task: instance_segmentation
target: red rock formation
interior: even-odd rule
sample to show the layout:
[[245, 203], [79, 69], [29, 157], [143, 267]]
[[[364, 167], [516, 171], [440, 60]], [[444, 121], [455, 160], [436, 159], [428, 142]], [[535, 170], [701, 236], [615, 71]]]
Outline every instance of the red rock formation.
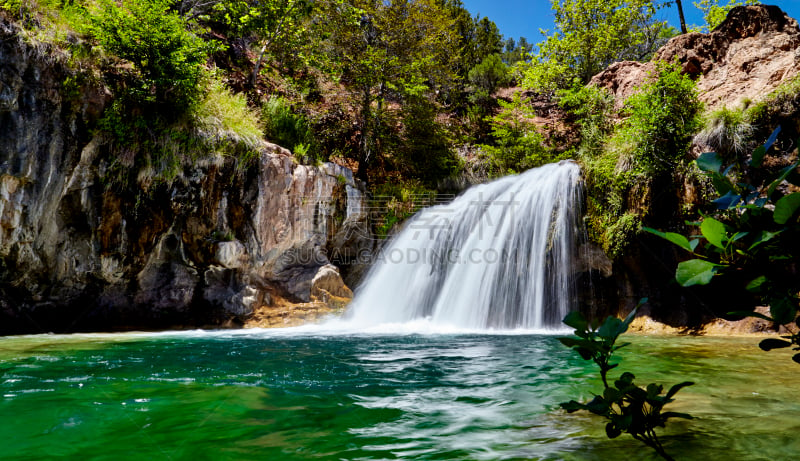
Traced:
[[[682, 65], [684, 72], [696, 77], [701, 100], [711, 109], [734, 105], [746, 98], [756, 100], [800, 73], [800, 29], [796, 20], [789, 17], [777, 6], [759, 5], [733, 8], [723, 23], [709, 34], [695, 33], [683, 34], [672, 39], [656, 53], [654, 60], [677, 61]], [[653, 62], [645, 63], [622, 61], [614, 64], [593, 78], [591, 83], [608, 88], [613, 92], [620, 105], [644, 81], [654, 66]]]

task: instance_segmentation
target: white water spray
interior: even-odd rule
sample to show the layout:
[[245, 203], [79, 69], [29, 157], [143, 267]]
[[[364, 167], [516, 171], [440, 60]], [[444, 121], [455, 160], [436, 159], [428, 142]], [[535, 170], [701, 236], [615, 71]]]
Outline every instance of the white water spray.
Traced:
[[355, 296], [347, 315], [350, 326], [365, 327], [427, 320], [435, 325], [469, 329], [542, 329], [557, 327], [564, 316], [574, 307], [575, 293], [572, 267], [579, 227], [580, 169], [573, 161], [548, 165], [489, 183], [472, 187], [452, 202], [423, 210], [406, 223], [402, 231], [387, 244]]

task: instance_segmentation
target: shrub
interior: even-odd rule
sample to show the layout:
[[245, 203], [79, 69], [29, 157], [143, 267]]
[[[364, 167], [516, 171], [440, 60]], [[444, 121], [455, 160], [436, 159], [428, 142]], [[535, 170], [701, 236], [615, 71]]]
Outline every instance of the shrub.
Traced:
[[436, 119], [438, 108], [433, 102], [423, 97], [408, 97], [405, 102], [401, 114], [403, 127], [401, 143], [398, 149], [404, 160], [410, 167], [410, 172], [413, 177], [419, 178], [429, 185], [437, 180], [451, 176], [456, 172], [461, 164], [451, 148], [452, 143], [445, 128]]
[[281, 97], [273, 96], [262, 106], [262, 117], [265, 126], [264, 133], [267, 140], [294, 151], [298, 150], [298, 146], [303, 146], [299, 149], [307, 152], [314, 143], [314, 137], [307, 119], [301, 114], [295, 113], [289, 103]]
[[746, 120], [743, 112], [725, 107], [712, 112], [705, 117], [703, 130], [695, 136], [695, 142], [709, 147], [727, 158], [736, 158], [746, 151], [754, 130], [753, 126]]
[[489, 118], [494, 145], [481, 145], [493, 166], [494, 174], [499, 175], [516, 172], [564, 159], [566, 155], [557, 153], [545, 146], [543, 135], [537, 131], [532, 119], [535, 115], [527, 100], [523, 100], [518, 91], [511, 102], [498, 101], [502, 110], [496, 115]]
[[643, 85], [640, 90], [626, 101], [625, 110], [629, 115], [618, 134], [621, 138], [622, 144], [629, 144], [633, 149], [628, 154], [636, 169], [643, 173], [654, 175], [669, 172], [684, 160], [693, 136], [700, 128], [699, 114], [703, 106], [698, 99], [694, 81], [689, 76], [682, 73], [679, 65], [657, 62], [655, 71], [651, 76], [654, 80]]
[[213, 43], [208, 43], [187, 30], [184, 20], [171, 9], [173, 2], [169, 0], [124, 0], [119, 4], [110, 0], [100, 0], [92, 17], [92, 32], [106, 51], [133, 63], [136, 73], [128, 76], [124, 89], [129, 103], [141, 107], [155, 105], [161, 113], [182, 114], [201, 97], [203, 70], [208, 53], [213, 49]]
[[800, 77], [796, 76], [781, 85], [757, 103], [750, 105], [744, 112], [744, 119], [751, 124], [761, 137], [767, 136], [772, 126], [781, 125], [785, 131], [797, 131], [798, 118], [797, 114], [800, 110]]
[[[605, 90], [591, 87], [576, 87], [558, 93], [561, 105], [577, 117], [577, 122], [582, 132], [582, 142], [578, 149], [580, 160], [584, 167], [587, 193], [587, 225], [590, 239], [601, 246], [611, 258], [620, 256], [638, 231], [641, 223], [646, 221], [650, 210], [654, 183], [660, 188], [673, 183], [674, 173], [683, 171], [692, 137], [700, 125], [698, 115], [701, 108], [692, 81], [674, 65], [658, 63], [652, 80], [641, 87], [639, 92], [626, 101], [624, 110], [628, 117], [615, 129], [610, 118], [613, 108], [611, 98]], [[657, 194], [663, 199], [672, 194]], [[658, 206], [673, 206], [669, 203]]]
[[473, 88], [470, 97], [470, 102], [474, 104], [483, 105], [492, 105], [492, 101], [491, 96], [498, 88], [507, 84], [509, 80], [509, 68], [502, 60], [500, 54], [492, 54], [487, 56], [478, 64], [471, 69], [468, 74], [468, 79]]
[[582, 85], [576, 80], [571, 88], [556, 91], [556, 98], [560, 106], [573, 116], [581, 132], [581, 142], [578, 152], [580, 157], [596, 156], [601, 153], [607, 135], [613, 130], [614, 126], [612, 117], [614, 109], [614, 97], [607, 89], [591, 85]]
[[256, 113], [248, 107], [244, 95], [231, 93], [217, 77], [209, 81], [208, 90], [201, 101], [196, 104], [192, 111], [195, 127], [201, 136], [209, 140], [228, 141], [235, 143], [240, 143], [250, 149], [256, 148], [263, 139], [263, 129]]

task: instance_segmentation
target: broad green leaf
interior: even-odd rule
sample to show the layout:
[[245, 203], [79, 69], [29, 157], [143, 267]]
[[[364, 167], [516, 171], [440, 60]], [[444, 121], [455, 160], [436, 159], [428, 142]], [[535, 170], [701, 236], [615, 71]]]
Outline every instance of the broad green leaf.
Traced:
[[623, 321], [613, 316], [609, 316], [606, 320], [600, 327], [597, 332], [600, 337], [608, 339], [614, 339], [620, 334], [619, 330], [623, 327]]
[[[621, 334], [625, 332], [634, 319], [640, 307], [646, 303], [647, 303], [648, 299], [649, 298], [645, 297], [640, 299], [638, 303], [630, 313], [628, 314], [623, 322], [624, 329], [619, 333]], [[624, 346], [619, 346], [622, 347]]]
[[706, 239], [713, 245], [721, 249], [724, 249], [724, 242], [727, 241], [728, 237], [724, 224], [711, 217], [704, 219], [701, 225], [701, 232]]
[[603, 395], [604, 400], [608, 402], [616, 402], [622, 398], [623, 394], [618, 390], [614, 388], [610, 387], [604, 390]]
[[706, 172], [715, 173], [719, 173], [722, 166], [722, 160], [720, 156], [715, 152], [707, 152], [700, 155], [695, 161], [699, 169]]
[[693, 259], [679, 263], [676, 272], [676, 279], [681, 286], [687, 287], [697, 285], [707, 285], [711, 280], [716, 271], [716, 269], [719, 265], [703, 260], [697, 259]]
[[717, 209], [724, 210], [736, 207], [742, 199], [740, 195], [733, 192], [734, 191], [729, 190], [726, 194], [712, 201], [714, 203], [717, 205]]
[[570, 400], [572, 401], [561, 403], [560, 407], [570, 413], [577, 411], [586, 409], [586, 406], [574, 400]]
[[651, 233], [671, 242], [672, 243], [690, 252], [693, 252], [693, 248], [687, 237], [683, 236], [683, 235], [671, 232], [665, 232], [659, 231], [655, 229], [643, 226], [641, 229], [644, 231]]
[[632, 344], [628, 342], [617, 345], [612, 349], [615, 351], [624, 347], [631, 345]]
[[584, 360], [591, 360], [593, 356], [593, 355], [592, 351], [584, 347], [579, 347], [575, 349]]
[[591, 412], [600, 415], [605, 415], [609, 412], [610, 407], [609, 403], [604, 400], [601, 396], [597, 395], [589, 402], [584, 406]]
[[750, 163], [750, 166], [757, 168], [760, 167], [767, 150], [764, 146], [759, 146], [753, 151]]
[[773, 232], [763, 231], [759, 231], [755, 239], [748, 249], [749, 252], [761, 244], [769, 241], [782, 232], [783, 231]]
[[567, 337], [560, 337], [556, 339], [561, 342], [564, 345], [571, 348], [580, 344], [586, 340], [581, 340], [573, 338]]
[[734, 189], [733, 183], [726, 177], [716, 173], [712, 173], [711, 176], [712, 183], [716, 190], [718, 194], [722, 196], [726, 195]]
[[745, 288], [747, 291], [754, 292], [759, 292], [764, 284], [768, 279], [764, 276], [759, 276], [748, 283]]
[[774, 349], [790, 347], [793, 344], [789, 341], [781, 340], [779, 339], [769, 338], [762, 340], [759, 344], [759, 346], [762, 350], [767, 351]]
[[646, 389], [648, 398], [653, 398], [659, 395], [663, 390], [663, 386], [655, 384], [656, 383], [651, 383], [647, 385]]
[[786, 224], [794, 215], [800, 206], [800, 193], [796, 192], [791, 194], [790, 194], [783, 197], [776, 202], [773, 216], [774, 220], [777, 224]]
[[618, 428], [617, 428], [615, 424], [611, 422], [610, 422], [606, 424], [605, 428], [606, 434], [609, 439], [613, 439], [620, 436], [623, 432]]
[[563, 320], [563, 323], [579, 331], [583, 331], [587, 330], [588, 326], [588, 322], [580, 311], [572, 311], [567, 314]]
[[783, 298], [770, 303], [770, 312], [775, 322], [782, 325], [794, 321], [797, 312], [794, 303], [789, 298]]
[[666, 395], [667, 399], [672, 397], [680, 390], [685, 387], [689, 386], [694, 385], [694, 382], [688, 381], [673, 385], [669, 390]]
[[800, 160], [783, 169], [778, 177], [772, 182], [768, 188], [767, 193], [767, 197], [772, 198], [775, 191], [780, 184], [800, 165]]
[[749, 235], [749, 232], [738, 232], [729, 238], [730, 241], [733, 242], [737, 241], [746, 236]]
[[618, 389], [622, 389], [624, 387], [630, 386], [635, 378], [635, 375], [629, 372], [624, 372], [621, 376], [619, 380], [615, 381], [615, 385]]
[[726, 314], [730, 316], [753, 317], [758, 318], [772, 322], [775, 321], [770, 317], [756, 312], [746, 311], [733, 311]]

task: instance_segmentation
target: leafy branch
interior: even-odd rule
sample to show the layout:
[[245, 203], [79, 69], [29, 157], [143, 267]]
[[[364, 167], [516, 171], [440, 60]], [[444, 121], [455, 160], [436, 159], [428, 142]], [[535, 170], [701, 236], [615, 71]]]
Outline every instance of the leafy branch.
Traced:
[[[794, 346], [794, 351], [800, 351], [800, 320], [797, 316], [800, 305], [800, 280], [797, 276], [795, 262], [800, 250], [800, 192], [789, 192], [790, 186], [800, 186], [800, 176], [797, 172], [800, 159], [782, 169], [776, 174], [756, 183], [745, 182], [742, 177], [758, 177], [755, 171], [761, 168], [765, 157], [776, 141], [781, 130], [778, 126], [764, 144], [755, 149], [749, 161], [742, 168], [751, 171], [738, 171], [736, 162], [723, 169], [723, 160], [716, 152], [703, 153], [694, 163], [710, 180], [719, 196], [710, 203], [715, 209], [698, 223], [700, 235], [687, 237], [680, 234], [643, 227], [642, 229], [665, 239], [691, 253], [695, 257], [678, 264], [675, 276], [678, 283], [684, 287], [708, 285], [715, 279], [735, 277], [745, 281], [745, 289], [754, 295], [758, 302], [770, 307], [770, 316], [748, 311], [729, 312], [729, 315], [758, 317], [785, 327], [789, 334], [779, 339], [765, 339], [759, 344], [763, 351]], [[800, 352], [791, 358], [800, 364]]]
[[674, 385], [663, 395], [663, 386], [652, 383], [643, 388], [634, 384], [634, 374], [625, 371], [611, 386], [608, 381], [608, 372], [620, 364], [611, 362], [613, 353], [631, 343], [616, 344], [618, 337], [627, 331], [639, 308], [647, 299], [643, 299], [624, 321], [610, 315], [601, 325], [596, 321], [590, 322], [579, 312], [571, 312], [562, 320], [565, 324], [575, 329], [574, 333], [578, 338], [568, 337], [558, 338], [561, 343], [575, 350], [585, 360], [592, 360], [599, 367], [604, 389], [601, 395], [597, 395], [589, 402], [584, 404], [573, 400], [561, 404], [562, 408], [570, 413], [581, 410], [585, 410], [604, 417], [609, 421], [605, 428], [607, 436], [612, 439], [618, 437], [623, 433], [628, 433], [635, 439], [654, 449], [663, 459], [672, 460], [665, 450], [655, 431], [656, 427], [664, 427], [668, 419], [673, 418], [693, 419], [691, 415], [684, 413], [662, 411], [665, 405], [674, 401], [673, 396], [682, 388], [695, 383], [687, 381]]

